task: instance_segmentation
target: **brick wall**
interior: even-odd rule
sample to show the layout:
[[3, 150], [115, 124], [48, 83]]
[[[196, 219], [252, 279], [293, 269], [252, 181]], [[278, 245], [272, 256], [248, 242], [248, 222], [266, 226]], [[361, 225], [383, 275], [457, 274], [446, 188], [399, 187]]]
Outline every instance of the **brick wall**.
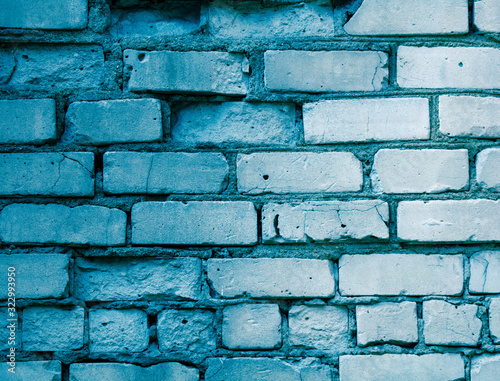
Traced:
[[[347, 381], [374, 380], [485, 381], [500, 378], [500, 209], [500, 3], [496, 0], [265, 0], [261, 1], [51, 0], [0, 0], [0, 267], [2, 380], [105, 381], [163, 379], [185, 381], [259, 380]], [[8, 268], [16, 267], [16, 312], [8, 311]], [[9, 319], [15, 320], [15, 345], [9, 344]], [[15, 375], [6, 360], [15, 347]]]

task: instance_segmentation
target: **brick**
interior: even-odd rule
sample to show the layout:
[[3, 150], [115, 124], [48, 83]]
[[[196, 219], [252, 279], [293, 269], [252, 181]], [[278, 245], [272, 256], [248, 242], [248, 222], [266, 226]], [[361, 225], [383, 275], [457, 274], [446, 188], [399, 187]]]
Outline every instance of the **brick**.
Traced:
[[71, 381], [86, 381], [91, 380], [114, 381], [137, 380], [149, 380], [162, 379], [180, 381], [199, 381], [199, 372], [196, 368], [188, 367], [176, 362], [164, 362], [147, 367], [130, 364], [120, 363], [74, 363], [70, 364], [69, 371]]
[[7, 28], [48, 29], [85, 29], [87, 22], [87, 0], [18, 0], [14, 2], [7, 0], [0, 0], [0, 7], [3, 11], [0, 15], [0, 27]]
[[483, 199], [475, 199], [471, 200], [463, 200], [405, 201], [399, 203], [397, 213], [398, 236], [400, 240], [409, 241], [434, 242], [487, 242], [500, 240], [500, 201], [495, 201]]
[[343, 255], [339, 260], [339, 291], [342, 296], [385, 295], [406, 295], [413, 296], [436, 295], [461, 295], [463, 288], [463, 257], [459, 255], [382, 254], [373, 254], [369, 255]]
[[165, 202], [143, 202], [135, 204], [132, 209], [132, 244], [209, 245], [254, 245], [257, 241], [257, 217], [254, 205], [250, 202], [208, 202], [198, 202], [194, 201], [186, 202], [169, 201]]
[[211, 358], [207, 359], [208, 367], [205, 377], [205, 381], [245, 380], [248, 381], [262, 381], [264, 376], [266, 380], [287, 381], [329, 381], [332, 379], [331, 368], [327, 365], [323, 365], [316, 359], [307, 358], [299, 362], [288, 362], [277, 359], [261, 358]]
[[370, 175], [373, 189], [378, 193], [437, 193], [452, 190], [463, 190], [469, 187], [469, 162], [467, 149], [452, 150], [436, 149], [417, 149], [413, 150], [387, 149], [381, 149], [375, 155], [372, 171]]
[[471, 381], [496, 381], [500, 372], [500, 354], [484, 354], [482, 355], [473, 357], [471, 363]]
[[333, 349], [340, 351], [347, 349], [349, 342], [348, 315], [346, 307], [330, 306], [308, 306], [298, 305], [291, 308], [288, 315], [289, 325], [289, 340], [291, 345], [303, 347], [310, 349], [318, 349], [329, 350]]
[[223, 154], [206, 152], [200, 153], [172, 152], [153, 153], [147, 152], [108, 152], [104, 154], [104, 170], [103, 177], [105, 193], [120, 194], [134, 193], [155, 194], [182, 193], [194, 194], [203, 193], [221, 193], [224, 189], [227, 181], [228, 171], [228, 164]]
[[100, 310], [89, 310], [89, 329], [90, 341], [89, 346], [90, 352], [116, 352], [118, 353], [141, 352], [147, 349], [149, 344], [149, 332], [147, 314], [143, 311], [137, 309], [117, 310], [98, 309]]
[[273, 349], [278, 348], [282, 345], [281, 328], [281, 317], [278, 304], [240, 304], [225, 307], [223, 311], [222, 334], [222, 342], [223, 346], [229, 349], [243, 350], [246, 349]]
[[207, 263], [207, 275], [212, 288], [223, 298], [234, 298], [242, 296], [247, 296], [255, 298], [277, 298], [332, 297], [335, 292], [335, 283], [332, 262], [325, 260], [301, 259], [284, 258], [280, 259], [262, 259], [241, 258], [237, 259], [209, 259]]
[[133, 100], [110, 100], [95, 102], [73, 102], [68, 108], [66, 116], [66, 133], [68, 138], [79, 144], [94, 145], [102, 145], [118, 143], [151, 142], [162, 140], [162, 130], [161, 107], [160, 101], [155, 99], [135, 99]]
[[303, 111], [305, 144], [326, 144], [340, 142], [360, 142], [406, 140], [424, 140], [430, 138], [429, 101], [425, 98], [382, 98], [378, 99], [349, 99], [320, 101], [304, 104]]
[[477, 155], [476, 160], [476, 178], [478, 185], [485, 189], [497, 192], [500, 192], [500, 174], [498, 170], [500, 167], [500, 149], [490, 148], [482, 151]]
[[478, 311], [478, 306], [470, 304], [454, 305], [441, 300], [423, 301], [424, 336], [424, 340], [427, 345], [473, 346], [477, 346], [479, 339], [482, 325], [481, 321], [476, 315]]
[[500, 69], [500, 49], [481, 47], [420, 47], [400, 46], [397, 53], [398, 57], [397, 66], [397, 84], [403, 88], [459, 88], [482, 89], [500, 89], [500, 78], [497, 74]]
[[167, 310], [159, 313], [157, 327], [159, 348], [161, 352], [178, 351], [187, 351], [197, 353], [205, 353], [216, 349], [216, 342], [215, 313], [209, 310]]
[[4, 179], [0, 184], [0, 195], [15, 195], [68, 196], [94, 196], [94, 154], [89, 152], [66, 152], [64, 153], [14, 153], [0, 154], [0, 178]]
[[500, 293], [500, 252], [496, 251], [486, 251], [473, 254], [470, 258], [470, 269], [469, 292], [472, 293]]
[[0, 213], [0, 237], [4, 243], [45, 244], [62, 244], [108, 246], [125, 245], [126, 213], [120, 210], [91, 205], [80, 206], [72, 208], [58, 204], [37, 205], [33, 204], [9, 204]]
[[55, 141], [57, 137], [56, 126], [56, 105], [54, 99], [21, 99], [17, 100], [0, 100], [0, 113], [2, 117], [0, 120], [0, 144], [42, 144]]
[[468, 0], [438, 0], [431, 3], [417, 0], [365, 0], [357, 11], [344, 27], [345, 31], [352, 35], [414, 35], [437, 34], [466, 34], [468, 30]]
[[500, 2], [493, 0], [474, 0], [474, 14], [473, 18], [475, 27], [481, 32], [486, 33], [500, 33], [500, 24], [498, 20], [500, 19]]
[[387, 239], [389, 235], [388, 226], [388, 204], [379, 200], [346, 201], [316, 201], [297, 204], [265, 204], [262, 211], [262, 221], [263, 239], [264, 243], [285, 242], [328, 242], [349, 239]]
[[[138, 92], [150, 91], [166, 93], [179, 92], [187, 92], [207, 94], [243, 95], [247, 94], [248, 72], [244, 66], [244, 55], [240, 53], [216, 52], [192, 52], [152, 51], [141, 51], [126, 49], [124, 53], [124, 65], [130, 68], [130, 79], [128, 83], [128, 90]], [[165, 73], [159, 76], [158, 73]]]
[[376, 381], [381, 380], [388, 381], [405, 380], [438, 381], [465, 380], [465, 370], [464, 362], [460, 354], [429, 354], [420, 356], [403, 354], [385, 354], [383, 355], [376, 355], [340, 356], [340, 379], [343, 381]]
[[357, 334], [357, 344], [360, 346], [387, 343], [402, 345], [414, 344], [418, 342], [417, 309], [416, 303], [403, 301], [399, 303], [385, 302], [372, 305], [356, 305], [356, 312]]
[[6, 363], [2, 369], [3, 373], [2, 378], [6, 381], [23, 381], [27, 380], [48, 381], [62, 381], [61, 368], [61, 361], [28, 361], [24, 362], [16, 361], [15, 374], [7, 371], [8, 366]]
[[157, 258], [153, 259], [145, 258], [136, 259], [132, 258], [88, 258], [76, 257], [75, 262], [74, 289], [75, 297], [87, 301], [105, 301], [146, 299], [151, 300], [178, 299], [199, 299], [201, 291], [201, 277], [202, 271], [201, 260], [197, 258]]
[[11, 56], [11, 64], [5, 68], [5, 77], [0, 78], [0, 85], [7, 85], [18, 90], [37, 90], [90, 89], [98, 88], [103, 83], [105, 70], [103, 47], [96, 45], [68, 45], [54, 44], [52, 45], [19, 45], [14, 49], [0, 49], [0, 56]]
[[490, 335], [492, 340], [494, 344], [500, 344], [500, 298], [492, 298], [490, 302], [489, 309], [489, 323]]
[[321, 153], [295, 152], [277, 152], [275, 153], [267, 153], [239, 154], [237, 160], [237, 172], [238, 192], [252, 194], [275, 193], [281, 194], [294, 193], [339, 192], [360, 191], [363, 183], [363, 178], [361, 162], [350, 152], [327, 152]]
[[[57, 254], [38, 253], [34, 254], [22, 254], [0, 255], [0, 268], [3, 273], [7, 275], [9, 267], [15, 267], [16, 289], [15, 293], [18, 299], [32, 299], [61, 298], [67, 296], [69, 285], [69, 276], [68, 272], [70, 257], [68, 254]], [[0, 299], [8, 299], [7, 287], [0, 291]]]
[[500, 98], [492, 97], [460, 96], [450, 96], [444, 95], [439, 97], [439, 131], [448, 136], [482, 138], [500, 138], [500, 108]]
[[[1, 321], [0, 326], [0, 350], [10, 352], [10, 348], [16, 347], [18, 349], [20, 348], [19, 321], [19, 317], [17, 311], [9, 310], [8, 305], [0, 307], [0, 317]], [[7, 272], [5, 269], [5, 275]]]
[[236, 3], [232, 3], [225, 0], [218, 0], [209, 4], [208, 27], [211, 35], [217, 38], [280, 38], [292, 37], [296, 38], [307, 37], [332, 37], [335, 33], [333, 11], [330, 3], [323, 0], [301, 4], [290, 5], [286, 4], [275, 6], [267, 6], [251, 1], [244, 1]]
[[174, 115], [171, 133], [172, 140], [177, 143], [213, 145], [229, 144], [248, 145], [269, 145], [290, 146], [295, 144], [298, 139], [299, 132], [295, 122], [295, 107], [290, 104], [256, 103], [238, 102], [225, 102], [223, 103], [199, 103], [186, 106], [182, 108]]
[[47, 351], [76, 350], [82, 348], [84, 343], [84, 318], [85, 310], [81, 307], [75, 307], [70, 309], [47, 306], [41, 306], [39, 307], [28, 307], [23, 310], [23, 349], [29, 351]]

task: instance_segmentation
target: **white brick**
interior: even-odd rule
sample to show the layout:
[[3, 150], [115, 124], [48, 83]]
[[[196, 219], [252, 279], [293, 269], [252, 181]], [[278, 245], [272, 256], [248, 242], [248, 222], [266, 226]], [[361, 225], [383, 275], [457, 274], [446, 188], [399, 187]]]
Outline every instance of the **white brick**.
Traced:
[[479, 339], [482, 325], [481, 321], [476, 315], [478, 311], [478, 306], [469, 304], [459, 305], [454, 305], [441, 300], [423, 301], [424, 336], [425, 344], [430, 345], [471, 346], [477, 346]]
[[360, 305], [356, 306], [357, 337], [357, 344], [360, 346], [385, 343], [402, 344], [413, 344], [418, 342], [417, 311], [416, 303], [412, 302], [402, 302], [398, 303], [386, 302], [372, 305]]
[[288, 193], [345, 192], [354, 192], [362, 190], [363, 178], [361, 162], [350, 152], [326, 152], [322, 153], [294, 152], [277, 152], [275, 153], [255, 153], [247, 155], [242, 154], [238, 155], [237, 166], [238, 192], [252, 194], [273, 193], [284, 194]]
[[500, 373], [500, 354], [483, 354], [485, 355], [476, 356], [472, 358], [471, 367], [471, 381], [497, 381]]
[[316, 349], [341, 351], [346, 349], [349, 344], [348, 313], [346, 307], [330, 306], [305, 306], [301, 305], [292, 307], [289, 312], [289, 339], [290, 345]]
[[[140, 92], [148, 91], [168, 93], [177, 92], [188, 92], [208, 94], [245, 95], [247, 91], [248, 74], [243, 71], [244, 54], [239, 53], [217, 52], [192, 52], [153, 51], [124, 50], [124, 63], [131, 71], [128, 90]], [[165, 73], [160, 75], [157, 73]]]
[[135, 204], [132, 209], [132, 244], [160, 244], [183, 245], [189, 244], [202, 245], [254, 245], [257, 241], [257, 215], [254, 206], [251, 202], [240, 201], [230, 202], [223, 201], [219, 202], [200, 202], [192, 201], [186, 202], [169, 201], [165, 202], [143, 202]]
[[384, 239], [389, 238], [388, 223], [388, 204], [378, 200], [364, 200], [344, 202], [339, 201], [307, 202], [296, 204], [267, 204], [263, 206], [262, 215], [263, 242], [324, 242], [337, 241], [345, 239], [369, 239], [373, 238]]
[[104, 189], [106, 193], [120, 194], [135, 193], [153, 194], [184, 193], [192, 194], [203, 193], [221, 193], [225, 186], [228, 173], [228, 164], [223, 154], [217, 153], [201, 153], [167, 152], [156, 153], [144, 152], [106, 152], [103, 157], [104, 167], [103, 173]]
[[465, 137], [488, 138], [500, 138], [500, 98], [494, 97], [460, 96], [452, 96], [444, 95], [439, 97], [439, 113], [440, 117], [439, 126], [439, 131], [444, 134], [450, 136]]
[[345, 31], [352, 35], [411, 35], [434, 34], [464, 34], [468, 32], [468, 0], [365, 0], [357, 11], [344, 27]]
[[235, 349], [239, 350], [246, 349], [271, 349], [278, 348], [282, 345], [281, 330], [281, 317], [278, 305], [272, 304], [239, 304], [225, 307], [223, 311], [222, 334], [222, 340], [223, 346], [229, 349]]
[[490, 148], [482, 151], [477, 155], [476, 162], [476, 177], [478, 185], [484, 189], [491, 190], [496, 192], [500, 192], [500, 149], [496, 148]]
[[3, 116], [0, 119], [0, 144], [41, 144], [55, 140], [57, 136], [56, 128], [55, 101], [52, 99], [22, 99], [18, 100], [0, 100], [0, 114]]
[[489, 311], [489, 323], [490, 335], [492, 340], [494, 344], [500, 344], [500, 298], [492, 298], [490, 302]]
[[458, 295], [462, 293], [463, 287], [463, 257], [459, 255], [433, 255], [411, 254], [373, 254], [369, 255], [343, 255], [339, 260], [339, 291], [342, 296], [385, 295], [408, 295], [412, 296], [435, 295]]
[[457, 242], [464, 241], [481, 242], [500, 241], [500, 201], [495, 201], [483, 199], [476, 199], [472, 200], [460, 200], [406, 201], [399, 203], [397, 213], [398, 236], [400, 240], [409, 241], [436, 242]]
[[340, 379], [343, 381], [389, 381], [408, 380], [431, 381], [440, 381], [465, 380], [465, 370], [464, 362], [460, 354], [430, 354], [418, 356], [417, 355], [395, 354], [387, 354], [383, 355], [340, 356]]
[[493, 251], [491, 252], [481, 252], [473, 254], [470, 258], [470, 270], [469, 293], [500, 293], [500, 251]]
[[339, 91], [380, 91], [387, 85], [388, 72], [387, 65], [389, 56], [385, 53], [374, 51], [266, 51], [264, 55], [265, 65], [264, 73], [266, 89], [271, 90], [311, 92], [315, 93]]
[[0, 154], [0, 176], [3, 180], [0, 184], [0, 195], [30, 195], [53, 196], [94, 196], [94, 154], [89, 152], [66, 152], [64, 153], [14, 153]]
[[469, 184], [469, 168], [468, 151], [464, 149], [455, 150], [429, 149], [402, 150], [398, 149], [381, 149], [376, 153], [372, 170], [370, 177], [374, 191], [378, 193], [437, 193], [452, 190], [462, 190], [467, 188]]
[[330, 100], [308, 103], [303, 106], [304, 132], [306, 144], [326, 144], [338, 142], [358, 142], [404, 140], [418, 140], [429, 139], [430, 135], [429, 108], [429, 101], [425, 98], [382, 98], [380, 99], [358, 99]]
[[283, 258], [277, 259], [264, 258], [262, 259], [241, 258], [237, 259], [209, 259], [207, 266], [207, 276], [212, 288], [223, 298], [234, 298], [246, 295], [255, 298], [288, 298], [319, 297], [332, 297], [335, 292], [335, 283], [332, 262], [324, 260]]
[[21, 362], [17, 360], [16, 363], [15, 373], [12, 373], [7, 370], [9, 366], [5, 363], [3, 364], [2, 373], [2, 377], [4, 381], [26, 381], [30, 380], [45, 381], [62, 381], [61, 368], [61, 361], [29, 361]]
[[420, 47], [400, 46], [398, 50], [397, 79], [398, 85], [403, 88], [459, 88], [482, 89], [500, 89], [500, 77], [498, 73], [500, 69], [500, 49], [481, 47]]
[[500, 3], [496, 0], [474, 0], [474, 24], [480, 32], [493, 33], [500, 33]]

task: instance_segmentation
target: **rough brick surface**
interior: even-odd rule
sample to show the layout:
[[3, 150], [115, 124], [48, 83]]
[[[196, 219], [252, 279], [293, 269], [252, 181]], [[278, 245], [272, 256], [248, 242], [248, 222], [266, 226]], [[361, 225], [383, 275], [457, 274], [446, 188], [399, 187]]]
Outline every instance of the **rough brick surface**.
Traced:
[[126, 213], [120, 210], [90, 205], [80, 206], [73, 208], [57, 204], [38, 205], [32, 204], [9, 204], [0, 213], [0, 237], [2, 241], [9, 243], [42, 244], [48, 244], [52, 243], [82, 245], [109, 246], [123, 245], [125, 241]]
[[[245, 258], [243, 259], [208, 259], [207, 264], [207, 276], [212, 288], [223, 298], [233, 298], [246, 295], [255, 298], [281, 298], [286, 297], [290, 298], [305, 297], [332, 297], [335, 292], [335, 285], [332, 262], [325, 260], [281, 258], [277, 259], [255, 259]], [[269, 283], [269, 279], [274, 280]]]
[[62, 381], [61, 368], [61, 361], [28, 361], [24, 362], [16, 361], [16, 369], [15, 373], [7, 372], [7, 364], [4, 364], [2, 377], [6, 381], [32, 380], [36, 379], [38, 381]]
[[473, 254], [470, 258], [470, 269], [469, 292], [474, 293], [500, 293], [500, 251], [492, 251], [490, 252], [486, 251]]
[[0, 144], [41, 144], [55, 140], [57, 135], [56, 128], [55, 101], [52, 99], [21, 99], [17, 100], [0, 100], [0, 113], [2, 117], [0, 120]]
[[67, 138], [73, 140], [79, 144], [103, 145], [117, 143], [150, 142], [162, 140], [162, 125], [160, 100], [152, 99], [135, 99], [133, 100], [117, 100], [93, 102], [75, 102], [70, 105], [66, 114]]
[[405, 201], [399, 203], [397, 213], [398, 238], [407, 241], [452, 242], [468, 241], [477, 242], [500, 241], [500, 201], [496, 201], [481, 199], [474, 200], [418, 201]]
[[305, 144], [326, 144], [340, 142], [358, 142], [404, 140], [416, 140], [429, 139], [430, 135], [429, 112], [429, 101], [424, 98], [381, 98], [377, 99], [362, 99], [330, 100], [308, 103], [303, 106]]
[[219, 193], [223, 191], [228, 173], [228, 164], [223, 154], [217, 153], [179, 153], [175, 152], [161, 153], [135, 152], [106, 152], [103, 159], [104, 163], [103, 186], [105, 192], [116, 194], [138, 193], [151, 194], [182, 193], [194, 194], [201, 193]]
[[382, 149], [376, 153], [370, 177], [374, 191], [378, 193], [437, 193], [452, 190], [463, 190], [469, 186], [469, 166], [468, 153], [467, 149], [453, 150], [431, 149], [400, 150], [396, 149]]
[[500, 149], [494, 148], [482, 150], [477, 156], [476, 159], [476, 177], [478, 185], [485, 189], [500, 192], [500, 171], [498, 170], [500, 167]]
[[365, 200], [359, 201], [341, 202], [337, 201], [309, 202], [298, 204], [267, 204], [263, 206], [262, 217], [263, 241], [267, 243], [292, 242], [308, 242], [312, 241], [323, 242], [336, 241], [344, 239], [367, 239], [372, 238], [387, 239], [389, 235], [387, 223], [388, 219], [388, 205], [380, 200]]
[[474, 13], [473, 18], [475, 27], [481, 32], [488, 33], [500, 33], [500, 2], [493, 0], [474, 0]]
[[0, 350], [4, 351], [8, 349], [10, 353], [10, 348], [17, 346], [18, 349], [20, 347], [20, 340], [14, 337], [18, 335], [19, 329], [19, 317], [16, 311], [10, 310], [5, 306], [0, 308], [0, 319], [2, 319], [0, 325]]
[[492, 298], [490, 302], [489, 309], [489, 322], [490, 336], [494, 344], [500, 344], [500, 298]]
[[463, 257], [458, 255], [384, 254], [373, 254], [371, 255], [343, 255], [339, 260], [339, 291], [342, 296], [382, 295], [459, 295], [463, 288]]
[[495, 381], [500, 373], [500, 355], [496, 354], [486, 354], [484, 355], [476, 356], [472, 358], [471, 365], [471, 381]]
[[273, 193], [283, 194], [290, 193], [302, 193], [355, 192], [361, 190], [363, 181], [362, 167], [360, 162], [353, 154], [348, 152], [301, 153], [280, 152], [278, 153], [255, 153], [247, 155], [238, 155], [237, 162], [237, 173], [238, 189], [240, 193], [254, 194]]
[[388, 57], [386, 53], [374, 51], [322, 51], [318, 52], [308, 51], [270, 51], [264, 52], [265, 66], [264, 72], [266, 88], [272, 91], [290, 91], [313, 92], [317, 93], [339, 91], [380, 91], [387, 83], [388, 72], [387, 67]]
[[134, 205], [132, 209], [132, 244], [160, 244], [183, 245], [189, 244], [202, 245], [214, 245], [218, 244], [233, 245], [251, 245], [257, 243], [257, 218], [254, 206], [251, 202], [193, 202], [143, 202]]

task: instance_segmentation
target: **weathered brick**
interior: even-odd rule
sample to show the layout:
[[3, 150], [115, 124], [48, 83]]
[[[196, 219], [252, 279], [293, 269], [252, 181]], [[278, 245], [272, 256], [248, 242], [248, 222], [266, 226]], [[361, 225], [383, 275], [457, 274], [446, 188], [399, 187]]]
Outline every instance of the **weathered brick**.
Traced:
[[197, 258], [150, 259], [144, 258], [139, 259], [129, 258], [88, 258], [76, 257], [75, 262], [75, 273], [74, 278], [75, 286], [75, 297], [87, 301], [105, 301], [145, 299], [149, 300], [168, 299], [199, 299], [201, 290], [201, 275], [202, 271], [201, 260]]
[[478, 311], [478, 306], [470, 304], [458, 305], [454, 305], [441, 300], [423, 301], [424, 336], [424, 340], [427, 345], [473, 346], [477, 346], [479, 339], [482, 325], [481, 321], [476, 315]]
[[91, 352], [141, 352], [148, 348], [149, 342], [149, 333], [147, 315], [145, 312], [137, 309], [117, 310], [98, 309], [100, 310], [89, 310], [89, 331], [90, 339], [89, 348]]
[[184, 193], [192, 194], [203, 193], [221, 193], [225, 187], [228, 173], [228, 165], [223, 153], [201, 153], [167, 152], [158, 153], [142, 152], [108, 152], [104, 154], [103, 186], [105, 192], [115, 194], [138, 193], [151, 194]]
[[[4, 306], [0, 307], [0, 349], [1, 351], [8, 350], [9, 353], [11, 348], [15, 347], [18, 349], [20, 348], [19, 321], [19, 317], [16, 310], [9, 310], [8, 304]], [[8, 274], [6, 269], [4, 274]]]
[[[38, 253], [34, 254], [22, 254], [0, 255], [0, 271], [7, 275], [9, 267], [15, 267], [16, 288], [15, 292], [17, 299], [33, 299], [60, 298], [66, 296], [69, 288], [69, 276], [68, 272], [70, 256], [67, 254], [57, 254]], [[0, 293], [0, 299], [7, 299], [8, 295], [8, 291], [5, 287]]]
[[474, 14], [473, 18], [475, 27], [481, 32], [488, 33], [500, 33], [500, 24], [498, 20], [500, 19], [500, 3], [495, 0], [474, 0]]
[[440, 34], [464, 34], [468, 32], [468, 0], [437, 0], [430, 3], [417, 0], [365, 0], [357, 11], [344, 27], [345, 31], [352, 35], [405, 35]]
[[500, 298], [492, 298], [490, 302], [489, 309], [489, 323], [490, 335], [492, 340], [494, 344], [500, 344]]
[[374, 191], [378, 193], [437, 193], [452, 190], [465, 190], [469, 184], [469, 165], [467, 149], [452, 150], [436, 149], [417, 149], [413, 150], [387, 149], [381, 149], [376, 153], [370, 177]]
[[457, 200], [409, 201], [399, 202], [397, 213], [398, 236], [400, 240], [411, 241], [434, 242], [453, 242], [468, 241], [479, 242], [500, 241], [500, 201], [495, 201], [483, 199], [475, 199], [471, 200]]
[[143, 202], [135, 204], [132, 209], [132, 244], [159, 244], [182, 245], [192, 244], [199, 245], [254, 245], [257, 241], [257, 215], [254, 206], [251, 202], [198, 202], [194, 201], [186, 202], [166, 201], [168, 202]]
[[125, 244], [126, 213], [120, 210], [91, 205], [80, 206], [72, 208], [58, 204], [37, 205], [33, 204], [9, 204], [0, 213], [0, 238], [6, 243], [45, 244], [57, 243], [64, 244], [106, 246], [116, 246]]
[[262, 219], [263, 241], [268, 243], [277, 242], [307, 242], [311, 241], [320, 242], [338, 241], [344, 239], [368, 239], [372, 238], [385, 239], [389, 238], [388, 224], [388, 204], [379, 200], [365, 200], [361, 201], [340, 202], [342, 201], [305, 202], [298, 204], [265, 204], [262, 211]]
[[333, 350], [339, 351], [344, 350], [348, 347], [349, 336], [348, 323], [348, 315], [346, 307], [330, 306], [306, 306], [300, 305], [291, 307], [289, 314], [289, 340], [291, 345], [314, 349]]
[[79, 144], [104, 145], [118, 143], [149, 142], [162, 140], [162, 130], [161, 107], [160, 101], [155, 99], [135, 99], [133, 100], [108, 100], [96, 102], [73, 102], [68, 108], [66, 116], [66, 139], [70, 139]]
[[295, 122], [295, 107], [290, 104], [254, 103], [240, 102], [225, 102], [223, 103], [201, 103], [189, 105], [182, 108], [174, 115], [171, 133], [172, 140], [177, 143], [218, 145], [227, 144], [263, 145], [293, 146], [298, 139], [299, 132]]
[[496, 381], [500, 372], [500, 354], [484, 354], [482, 355], [473, 357], [471, 363], [471, 381]]
[[52, 99], [21, 99], [17, 100], [0, 100], [0, 114], [3, 116], [0, 119], [0, 144], [40, 144], [55, 141], [57, 135], [56, 128], [55, 101]]
[[207, 266], [207, 276], [212, 287], [222, 298], [236, 298], [244, 295], [256, 298], [272, 298], [329, 297], [335, 294], [335, 283], [332, 262], [324, 260], [283, 258], [279, 259], [263, 259], [239, 258], [237, 259], [209, 259]]
[[383, 254], [373, 254], [369, 255], [343, 255], [339, 260], [339, 290], [341, 295], [346, 296], [379, 295], [409, 295], [413, 296], [428, 295], [458, 295], [462, 293], [463, 287], [463, 257], [459, 255]]
[[177, 92], [189, 92], [207, 94], [245, 95], [247, 92], [248, 72], [245, 68], [245, 56], [240, 53], [216, 52], [205, 52], [139, 51], [127, 49], [124, 53], [124, 65], [130, 68], [130, 79], [128, 83], [128, 90], [137, 92], [150, 91], [166, 93]]
[[459, 88], [482, 89], [500, 89], [500, 78], [497, 74], [500, 69], [500, 49], [481, 47], [421, 47], [402, 46], [398, 47], [397, 80], [398, 85], [403, 88]]
[[420, 356], [403, 354], [385, 354], [383, 355], [376, 355], [340, 356], [340, 379], [343, 381], [377, 381], [381, 380], [388, 381], [404, 380], [437, 381], [465, 380], [465, 371], [464, 362], [460, 354], [429, 354]]
[[490, 148], [482, 151], [477, 155], [476, 160], [476, 177], [478, 185], [485, 189], [500, 192], [500, 173], [498, 170], [500, 167], [500, 149], [496, 148]]
[[265, 153], [239, 154], [237, 160], [237, 170], [238, 192], [252, 194], [273, 193], [284, 194], [289, 193], [342, 192], [360, 191], [363, 183], [363, 178], [361, 162], [350, 152], [326, 152], [322, 153], [292, 152], [278, 152], [274, 153]]
[[222, 342], [223, 346], [229, 349], [235, 349], [239, 350], [248, 349], [273, 349], [278, 348], [282, 345], [281, 328], [281, 317], [278, 304], [240, 304], [225, 307], [223, 311], [222, 334]]
[[26, 381], [30, 380], [45, 381], [62, 381], [61, 368], [61, 361], [28, 361], [24, 362], [16, 361], [15, 373], [7, 372], [8, 365], [4, 363], [2, 371], [2, 378], [6, 381]]
[[308, 103], [303, 106], [305, 144], [326, 144], [340, 142], [358, 142], [404, 140], [417, 140], [430, 139], [429, 102], [427, 98], [381, 98], [379, 99], [352, 99], [330, 100]]
[[439, 97], [439, 131], [444, 134], [450, 136], [484, 138], [500, 138], [500, 98], [492, 97], [462, 96], [452, 96], [444, 95]]
[[47, 306], [37, 306], [23, 309], [23, 349], [29, 351], [49, 351], [74, 350], [82, 348], [84, 343], [84, 308], [80, 307], [75, 307], [70, 309]]
[[0, 176], [3, 180], [0, 184], [0, 195], [31, 195], [54, 196], [94, 196], [94, 154], [89, 152], [66, 152], [64, 153], [14, 153], [0, 154]]
[[418, 343], [417, 308], [416, 303], [404, 301], [399, 303], [385, 302], [372, 305], [356, 305], [356, 312], [357, 334], [357, 344], [360, 346], [385, 343], [401, 344], [405, 345]]
[[266, 87], [270, 90], [311, 92], [317, 93], [339, 91], [380, 91], [387, 85], [388, 72], [387, 65], [388, 57], [386, 53], [374, 51], [266, 51], [264, 56], [265, 64], [264, 74]]
[[159, 313], [157, 327], [159, 348], [161, 352], [178, 351], [186, 351], [198, 353], [210, 352], [216, 348], [216, 339], [215, 316], [214, 312], [207, 310], [167, 310]]
[[500, 293], [500, 251], [494, 251], [490, 252], [486, 251], [473, 254], [470, 258], [470, 269], [469, 292], [472, 293]]

